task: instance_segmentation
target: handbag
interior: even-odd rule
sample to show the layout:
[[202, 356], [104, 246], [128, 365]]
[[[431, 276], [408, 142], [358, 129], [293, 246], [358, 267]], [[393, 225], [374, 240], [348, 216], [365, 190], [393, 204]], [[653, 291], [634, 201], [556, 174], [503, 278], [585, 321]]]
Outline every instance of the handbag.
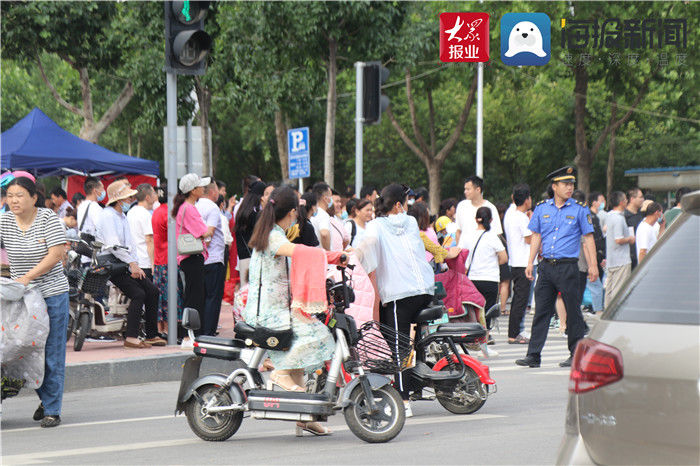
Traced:
[[[182, 221], [178, 230], [177, 249], [178, 255], [194, 255], [203, 253], [204, 249], [202, 240], [189, 233], [181, 234], [182, 228]], [[186, 204], [183, 208], [183, 221], [184, 219], [184, 213], [186, 208]]]
[[[291, 301], [290, 303], [289, 318], [290, 328], [283, 330], [276, 330], [265, 326], [255, 325], [255, 330], [253, 334], [250, 338], [256, 346], [270, 350], [283, 351], [287, 351], [291, 347], [293, 336], [291, 310]], [[261, 296], [262, 278], [262, 259], [261, 261], [258, 294], [258, 299], [256, 317], [256, 324], [259, 317]], [[285, 263], [287, 267], [287, 277], [289, 281], [289, 266], [285, 257]]]

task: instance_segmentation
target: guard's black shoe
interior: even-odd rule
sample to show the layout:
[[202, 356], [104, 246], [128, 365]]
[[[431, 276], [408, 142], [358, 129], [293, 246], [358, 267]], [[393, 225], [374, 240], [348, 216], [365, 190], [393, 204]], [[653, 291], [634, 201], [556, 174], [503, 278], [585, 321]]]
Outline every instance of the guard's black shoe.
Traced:
[[540, 360], [537, 359], [533, 356], [528, 355], [525, 358], [516, 360], [515, 363], [520, 366], [525, 366], [529, 367], [534, 368], [540, 367], [541, 363]]
[[33, 415], [33, 420], [36, 421], [41, 421], [44, 417], [44, 410], [43, 403], [40, 403], [40, 404], [36, 410]]
[[41, 423], [41, 427], [44, 428], [55, 427], [59, 425], [60, 425], [61, 421], [60, 416], [56, 415], [48, 415], [43, 418]]
[[570, 357], [563, 361], [559, 363], [559, 366], [562, 367], [571, 367], [573, 358], [571, 355]]

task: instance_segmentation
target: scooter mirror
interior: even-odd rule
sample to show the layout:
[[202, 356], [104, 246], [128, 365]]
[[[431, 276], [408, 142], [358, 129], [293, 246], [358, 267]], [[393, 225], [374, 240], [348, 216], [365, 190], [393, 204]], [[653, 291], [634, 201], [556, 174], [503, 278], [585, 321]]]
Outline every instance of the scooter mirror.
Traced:
[[183, 308], [182, 327], [188, 330], [199, 330], [201, 325], [198, 311], [193, 308]]
[[495, 304], [490, 308], [486, 311], [485, 316], [486, 319], [493, 319], [498, 317], [501, 315], [500, 308], [500, 304], [496, 303], [498, 304]]

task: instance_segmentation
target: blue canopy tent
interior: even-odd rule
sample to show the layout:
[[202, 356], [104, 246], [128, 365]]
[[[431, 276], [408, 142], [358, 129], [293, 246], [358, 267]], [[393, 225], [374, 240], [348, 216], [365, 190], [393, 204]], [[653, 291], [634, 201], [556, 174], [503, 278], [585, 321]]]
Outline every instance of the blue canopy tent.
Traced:
[[84, 140], [63, 129], [39, 109], [35, 107], [31, 112], [12, 127], [0, 135], [0, 169], [5, 170], [23, 170], [34, 173], [37, 177], [53, 175], [101, 175], [113, 173], [129, 173], [149, 175], [157, 177], [159, 173], [159, 164], [155, 161], [137, 158], [114, 152], [93, 143]]

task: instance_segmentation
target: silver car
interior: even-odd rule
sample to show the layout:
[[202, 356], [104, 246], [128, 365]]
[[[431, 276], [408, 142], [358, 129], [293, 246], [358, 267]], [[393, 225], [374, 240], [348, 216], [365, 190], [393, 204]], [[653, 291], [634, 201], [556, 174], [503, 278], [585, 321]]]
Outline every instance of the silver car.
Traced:
[[607, 307], [600, 321], [577, 347], [570, 374], [566, 429], [556, 464], [695, 464], [700, 464], [700, 190], [682, 197], [683, 212], [676, 219]]

